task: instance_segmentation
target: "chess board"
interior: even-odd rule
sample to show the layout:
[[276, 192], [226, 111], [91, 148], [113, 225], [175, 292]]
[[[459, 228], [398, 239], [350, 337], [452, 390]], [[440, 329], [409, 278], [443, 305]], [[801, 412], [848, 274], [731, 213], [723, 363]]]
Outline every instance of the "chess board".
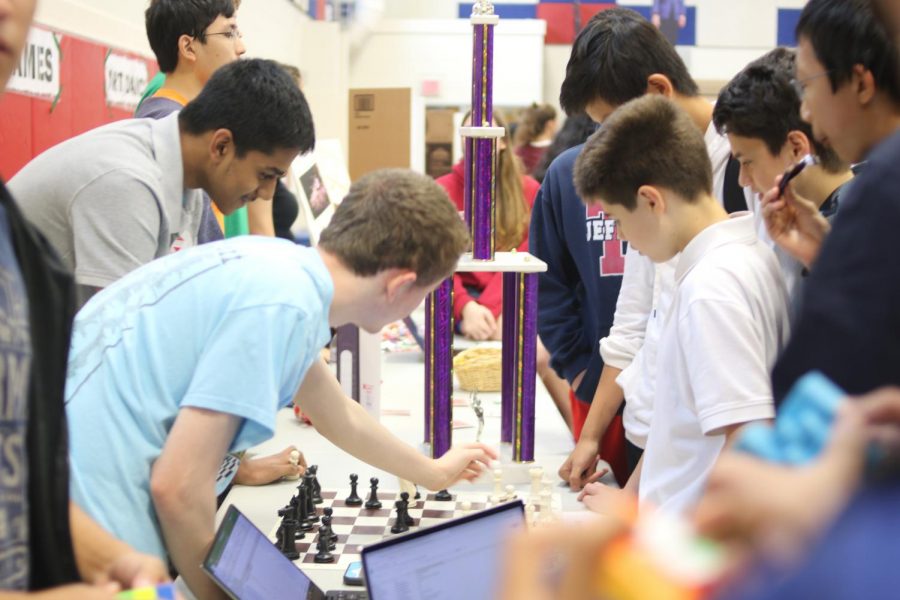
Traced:
[[[333, 491], [322, 490], [323, 503], [317, 505], [317, 514], [321, 517], [324, 507], [333, 508], [332, 529], [338, 538], [332, 553], [335, 557], [335, 562], [321, 564], [315, 563], [317, 532], [320, 523], [315, 523], [313, 529], [305, 533], [305, 538], [296, 540], [296, 547], [301, 556], [295, 562], [305, 569], [320, 568], [344, 570], [352, 562], [359, 561], [362, 548], [369, 544], [380, 541], [385, 538], [402, 534], [392, 534], [391, 529], [395, 522], [394, 502], [399, 498], [399, 492], [379, 491], [379, 499], [383, 505], [381, 509], [371, 510], [361, 506], [352, 507], [346, 505], [343, 499], [347, 494]], [[421, 500], [409, 500], [409, 514], [415, 523], [409, 528], [411, 532], [482, 510], [490, 506], [487, 493], [453, 492], [451, 501], [437, 501], [433, 492], [426, 495], [423, 490]], [[280, 523], [280, 517], [268, 537], [275, 544], [277, 528]], [[558, 495], [554, 495], [552, 502], [557, 511], [561, 501]], [[462, 508], [467, 501], [470, 505], [468, 512]], [[527, 495], [522, 500], [527, 502]]]

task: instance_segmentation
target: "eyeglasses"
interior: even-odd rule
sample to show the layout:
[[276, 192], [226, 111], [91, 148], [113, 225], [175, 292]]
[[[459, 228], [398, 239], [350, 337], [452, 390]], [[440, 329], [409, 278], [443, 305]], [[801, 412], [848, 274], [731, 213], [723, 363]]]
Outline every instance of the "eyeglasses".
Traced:
[[798, 98], [802, 99], [805, 94], [806, 85], [809, 81], [823, 77], [831, 74], [831, 70], [827, 70], [818, 74], [800, 79], [795, 78], [790, 80], [790, 83], [797, 94]]
[[207, 36], [221, 35], [229, 40], [234, 41], [243, 37], [242, 33], [238, 27], [234, 27], [226, 31], [220, 32], [205, 33], [204, 35]]

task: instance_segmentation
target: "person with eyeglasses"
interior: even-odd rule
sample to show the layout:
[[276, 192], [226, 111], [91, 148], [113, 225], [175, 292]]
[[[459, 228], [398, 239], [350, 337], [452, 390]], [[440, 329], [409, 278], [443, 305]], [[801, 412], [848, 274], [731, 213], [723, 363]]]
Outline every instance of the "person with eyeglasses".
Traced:
[[815, 215], [814, 204], [799, 196], [799, 186], [790, 183], [781, 197], [777, 186], [768, 191], [761, 204], [769, 229], [779, 232], [772, 238], [793, 241], [785, 247], [810, 269], [791, 341], [773, 367], [772, 378], [776, 400], [779, 404], [795, 381], [812, 369], [819, 370], [851, 395], [863, 394], [881, 386], [900, 384], [900, 255], [895, 244], [900, 224], [900, 184], [895, 174], [900, 158], [900, 58], [889, 27], [877, 9], [876, 0], [811, 0], [804, 8], [797, 26], [798, 44], [795, 81], [802, 95], [801, 116], [808, 121], [817, 140], [831, 148], [847, 163], [867, 162], [865, 168], [841, 196], [841, 209], [832, 226]]
[[[198, 95], [213, 73], [223, 66], [239, 59], [246, 51], [237, 22], [236, 12], [240, 6], [240, 0], [152, 0], [145, 13], [147, 35], [165, 80], [160, 88], [143, 102], [135, 113], [135, 117], [160, 119], [180, 110]], [[292, 446], [275, 455], [249, 459], [227, 458], [222, 473], [234, 473], [234, 483], [246, 485], [264, 485], [288, 476], [296, 475], [298, 468], [290, 460], [291, 452], [298, 450]], [[223, 230], [209, 197], [204, 194], [203, 209], [197, 243], [201, 244], [224, 239]], [[225, 475], [219, 482], [219, 496], [223, 498], [233, 480]]]

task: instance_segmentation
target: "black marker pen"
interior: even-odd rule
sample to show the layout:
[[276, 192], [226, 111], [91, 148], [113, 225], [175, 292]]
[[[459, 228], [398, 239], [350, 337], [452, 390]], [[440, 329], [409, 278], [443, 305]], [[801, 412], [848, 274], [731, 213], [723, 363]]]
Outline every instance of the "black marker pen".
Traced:
[[779, 192], [778, 197], [782, 197], [786, 188], [790, 181], [800, 174], [807, 166], [818, 164], [818, 160], [813, 154], [807, 154], [792, 167], [785, 172], [778, 187]]

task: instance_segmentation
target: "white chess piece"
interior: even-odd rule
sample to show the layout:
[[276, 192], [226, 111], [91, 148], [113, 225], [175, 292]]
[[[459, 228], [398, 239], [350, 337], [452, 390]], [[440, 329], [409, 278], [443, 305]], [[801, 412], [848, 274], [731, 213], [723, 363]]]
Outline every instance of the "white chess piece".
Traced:
[[[294, 467], [298, 466], [300, 457], [300, 452], [297, 450], [292, 450], [289, 456], [289, 461]], [[284, 479], [293, 481], [298, 480], [300, 476], [299, 472], [285, 476]]]
[[472, 508], [472, 503], [469, 501], [462, 501], [460, 505], [461, 510], [463, 515], [466, 515], [470, 513]]
[[503, 473], [501, 469], [495, 469], [493, 473], [494, 475], [494, 491], [490, 498], [491, 503], [496, 504], [503, 501], [504, 492], [502, 487]]
[[537, 522], [535, 515], [535, 505], [530, 503], [526, 507], [526, 522], [528, 526], [536, 526]]
[[543, 469], [540, 467], [532, 467], [529, 471], [531, 479], [531, 490], [530, 492], [531, 502], [537, 502], [541, 489], [541, 482], [543, 475]]
[[552, 512], [552, 505], [551, 492], [545, 488], [540, 495], [540, 522], [547, 522], [551, 521], [553, 517]]
[[514, 485], [505, 485], [505, 492], [502, 499], [504, 501], [510, 501], [517, 498]]

